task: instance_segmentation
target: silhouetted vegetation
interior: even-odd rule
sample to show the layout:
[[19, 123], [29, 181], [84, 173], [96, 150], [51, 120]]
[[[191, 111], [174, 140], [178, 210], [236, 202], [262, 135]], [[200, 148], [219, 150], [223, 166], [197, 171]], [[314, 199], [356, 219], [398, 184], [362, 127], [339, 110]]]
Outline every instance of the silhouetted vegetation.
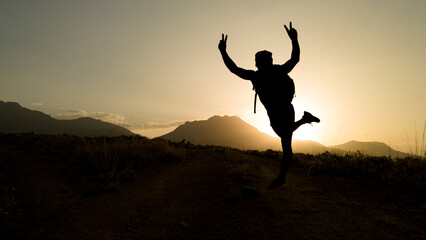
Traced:
[[[94, 226], [101, 224], [103, 217], [110, 219], [122, 218], [117, 226], [121, 229], [127, 229], [126, 223], [134, 223], [145, 231], [149, 230], [153, 234], [160, 234], [165, 231], [162, 227], [155, 228], [156, 222], [150, 222], [151, 217], [168, 217], [169, 226], [182, 227], [191, 233], [191, 225], [185, 221], [175, 224], [176, 216], [194, 211], [194, 206], [199, 212], [207, 211], [210, 215], [207, 221], [199, 214], [197, 220], [211, 224], [210, 216], [226, 222], [225, 226], [234, 225], [233, 218], [223, 218], [223, 214], [235, 216], [235, 210], [241, 215], [238, 221], [243, 222], [247, 220], [245, 214], [249, 211], [250, 221], [264, 221], [271, 218], [269, 207], [260, 207], [272, 200], [275, 207], [283, 207], [279, 211], [297, 215], [301, 211], [306, 211], [305, 207], [291, 204], [287, 205], [274, 195], [281, 192], [284, 197], [286, 191], [296, 191], [301, 183], [305, 185], [298, 193], [310, 198], [314, 192], [306, 193], [309, 189], [300, 179], [314, 179], [319, 175], [330, 175], [370, 182], [385, 184], [391, 188], [395, 186], [414, 191], [408, 197], [425, 191], [425, 160], [420, 158], [393, 159], [386, 157], [369, 157], [359, 153], [342, 156], [326, 153], [318, 155], [295, 154], [292, 177], [293, 185], [281, 191], [265, 193], [263, 189], [273, 176], [281, 158], [282, 153], [277, 151], [245, 151], [227, 147], [193, 145], [187, 141], [173, 142], [162, 139], [150, 139], [139, 136], [105, 137], [79, 137], [68, 135], [41, 135], [29, 134], [0, 134], [0, 239], [59, 239], [63, 236], [74, 236], [81, 239], [86, 234], [101, 235], [103, 230], [92, 231]], [[260, 191], [260, 196], [263, 200], [241, 205], [241, 200], [245, 199], [240, 192], [241, 185], [251, 190], [254, 184]], [[187, 202], [197, 201], [195, 205], [190, 204], [188, 209], [177, 209], [168, 204], [171, 200], [186, 207]], [[134, 206], [142, 208], [134, 218], [144, 220], [132, 220], [131, 215], [122, 215], [119, 209], [126, 209], [128, 214], [135, 212]], [[421, 211], [417, 204], [421, 205], [423, 200], [413, 200], [405, 204], [415, 211]], [[74, 232], [74, 228], [85, 224], [80, 221], [91, 221], [87, 228], [81, 233]], [[335, 207], [334, 202], [327, 200], [326, 193], [322, 193], [316, 197], [322, 197], [326, 204]], [[92, 213], [80, 213], [94, 207], [97, 218], [88, 220]], [[127, 230], [122, 233], [115, 229], [114, 234], [126, 234], [130, 237], [135, 236], [133, 232]], [[174, 215], [161, 215], [162, 207]], [[226, 228], [225, 233], [233, 232], [232, 228]], [[175, 230], [164, 233], [167, 237]], [[287, 201], [300, 201], [286, 197]], [[319, 211], [314, 213], [322, 216], [323, 212]], [[326, 187], [330, 182], [319, 185]], [[201, 238], [207, 235], [199, 232]], [[58, 229], [53, 235], [52, 229]], [[215, 215], [215, 211], [223, 211]], [[419, 218], [419, 225], [423, 220]]]
[[317, 155], [295, 154], [295, 158], [298, 163], [307, 169], [308, 175], [329, 174], [366, 181], [376, 181], [383, 184], [397, 184], [410, 189], [422, 188], [426, 188], [426, 161], [422, 157], [394, 158], [384, 156], [382, 157], [368, 156], [359, 152], [345, 155], [337, 155], [327, 152]]
[[[138, 136], [104, 137], [79, 137], [68, 135], [7, 134], [0, 134], [0, 143], [15, 147], [20, 151], [29, 152], [34, 159], [47, 160], [53, 160], [57, 162], [67, 163], [72, 169], [63, 169], [75, 178], [79, 178], [89, 175], [98, 175], [98, 181], [105, 183], [124, 181], [134, 181], [139, 171], [144, 168], [159, 164], [178, 163], [187, 158], [191, 158], [197, 151], [210, 151], [223, 153], [232, 175], [241, 177], [250, 164], [264, 157], [280, 159], [283, 153], [271, 150], [263, 151], [251, 150], [245, 151], [227, 147], [194, 145], [186, 141], [174, 142], [158, 138], [154, 139]], [[326, 152], [318, 155], [313, 155], [297, 153], [294, 155], [295, 167], [302, 167], [306, 169], [308, 176], [319, 175], [331, 175], [362, 180], [375, 181], [386, 184], [397, 184], [406, 186], [410, 188], [426, 188], [426, 161], [422, 157], [398, 158], [368, 156], [359, 152], [351, 154], [339, 155]], [[0, 164], [1, 168], [9, 159], [17, 158], [7, 149], [3, 148], [1, 154], [3, 158]]]

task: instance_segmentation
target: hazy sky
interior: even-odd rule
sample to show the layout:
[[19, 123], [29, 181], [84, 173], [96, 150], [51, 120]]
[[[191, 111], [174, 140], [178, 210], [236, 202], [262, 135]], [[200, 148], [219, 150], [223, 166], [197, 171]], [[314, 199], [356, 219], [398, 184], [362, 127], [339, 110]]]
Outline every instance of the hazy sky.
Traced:
[[265, 110], [258, 103], [258, 114], [253, 114], [254, 93], [250, 82], [242, 80], [230, 73], [224, 65], [217, 48], [222, 33], [228, 34], [228, 52], [239, 67], [254, 69], [254, 53], [265, 48], [273, 53], [274, 63], [280, 64], [290, 59], [291, 43], [283, 27], [291, 20], [298, 31], [302, 59], [290, 75], [295, 81], [297, 97], [293, 101], [298, 119], [306, 109], [322, 119], [320, 124], [303, 126], [295, 134], [295, 138], [314, 140], [326, 145], [338, 144], [351, 140], [384, 142], [399, 150], [409, 151], [408, 147], [415, 148], [414, 140], [417, 134], [418, 143], [424, 143], [422, 136], [426, 120], [426, 0], [334, 1], [230, 1], [195, 0], [189, 1], [105, 1], [4, 1], [0, 2], [0, 100], [18, 102], [25, 107], [43, 111], [57, 118], [96, 117], [119, 124], [125, 124], [135, 131], [151, 137], [170, 131], [181, 122], [206, 119], [214, 115], [235, 115], [266, 132], [271, 132]]

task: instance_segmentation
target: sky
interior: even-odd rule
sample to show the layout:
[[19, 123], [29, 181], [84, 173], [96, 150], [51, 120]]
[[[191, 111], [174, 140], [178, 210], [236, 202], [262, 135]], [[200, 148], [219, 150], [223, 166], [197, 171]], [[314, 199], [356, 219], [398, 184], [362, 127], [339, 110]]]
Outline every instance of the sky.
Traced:
[[266, 49], [272, 52], [275, 64], [283, 64], [291, 57], [291, 42], [283, 26], [291, 21], [298, 32], [302, 58], [290, 74], [296, 85], [296, 95], [293, 102], [298, 119], [307, 110], [321, 119], [321, 123], [301, 126], [294, 134], [294, 139], [313, 140], [328, 146], [340, 144], [351, 140], [364, 141], [382, 141], [395, 149], [413, 153], [423, 144], [426, 121], [426, 21], [424, 17], [426, 1], [418, 0], [335, 1], [331, 0], [317, 1], [188, 0], [116, 1], [111, 0], [93, 1], [37, 1], [1, 0], [0, 7], [0, 100], [16, 102], [27, 108], [42, 111], [58, 119], [69, 119], [88, 116], [126, 126], [135, 132], [152, 138], [167, 133], [186, 121], [203, 120], [215, 115], [238, 116], [261, 131], [273, 134], [266, 112], [260, 103], [257, 107], [257, 114], [253, 113], [254, 94], [251, 83], [240, 79], [231, 73], [224, 65], [217, 47], [222, 33], [228, 35], [228, 53], [239, 67], [256, 70], [253, 56], [257, 51]]

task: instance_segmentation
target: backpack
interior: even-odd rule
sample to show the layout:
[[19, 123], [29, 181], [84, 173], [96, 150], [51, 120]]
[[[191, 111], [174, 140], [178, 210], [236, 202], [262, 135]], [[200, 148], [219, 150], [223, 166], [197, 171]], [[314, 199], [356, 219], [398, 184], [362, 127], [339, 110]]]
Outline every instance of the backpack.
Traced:
[[[279, 96], [284, 96], [286, 100], [291, 102], [292, 100], [295, 96], [295, 89], [294, 82], [287, 74], [282, 78], [281, 78], [283, 82], [281, 82], [277, 85], [275, 84], [273, 85], [269, 85], [268, 90], [267, 89], [268, 94], [277, 94], [275, 90], [279, 89], [279, 93], [278, 91]], [[254, 112], [256, 115], [256, 109], [258, 92], [256, 90], [255, 84], [253, 80], [252, 79], [253, 88], [251, 89], [255, 91], [254, 102]], [[263, 90], [262, 91], [266, 90], [262, 86]], [[267, 106], [264, 107], [267, 108]]]

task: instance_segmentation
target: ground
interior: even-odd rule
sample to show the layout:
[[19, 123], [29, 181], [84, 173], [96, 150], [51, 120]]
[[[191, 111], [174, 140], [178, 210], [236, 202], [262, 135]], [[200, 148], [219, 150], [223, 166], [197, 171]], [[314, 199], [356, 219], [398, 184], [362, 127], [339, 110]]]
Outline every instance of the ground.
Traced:
[[[88, 174], [79, 179], [72, 171], [77, 171], [80, 175], [85, 172], [78, 166], [67, 165], [67, 161], [41, 155], [34, 156], [31, 149], [19, 144], [2, 142], [0, 146], [0, 191], [0, 239], [358, 239], [426, 239], [426, 204], [424, 192], [408, 192], [396, 187], [363, 182], [332, 176], [308, 176], [307, 170], [296, 165], [289, 170], [287, 185], [278, 189], [268, 190], [269, 183], [278, 173], [279, 159], [275, 157], [254, 156], [242, 153], [235, 154], [233, 149], [192, 149], [184, 159], [148, 166], [137, 172], [131, 179], [100, 185], [96, 174]], [[255, 187], [260, 196], [243, 197], [240, 189], [245, 186]]]

